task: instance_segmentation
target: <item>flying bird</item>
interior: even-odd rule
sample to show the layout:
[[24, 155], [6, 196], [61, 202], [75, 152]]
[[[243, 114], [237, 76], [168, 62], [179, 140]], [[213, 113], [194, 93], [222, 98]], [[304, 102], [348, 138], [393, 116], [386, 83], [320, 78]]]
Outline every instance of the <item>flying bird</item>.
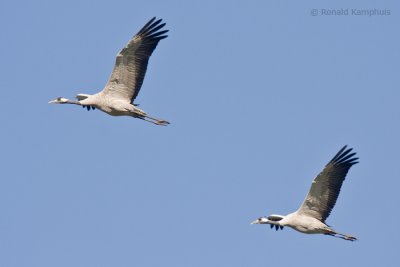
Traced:
[[168, 125], [168, 121], [151, 117], [133, 103], [141, 88], [145, 75], [149, 59], [160, 40], [166, 38], [168, 30], [161, 30], [166, 24], [161, 22], [161, 18], [157, 21], [155, 17], [148, 21], [143, 27], [116, 56], [115, 65], [108, 82], [102, 91], [93, 95], [85, 94], [78, 94], [75, 101], [60, 97], [48, 103], [63, 104], [72, 104], [79, 105], [88, 110], [96, 108], [112, 116], [131, 116], [137, 118], [159, 125]]
[[270, 227], [279, 230], [286, 226], [290, 227], [300, 232], [308, 234], [323, 234], [340, 238], [351, 241], [358, 240], [353, 236], [342, 234], [337, 232], [324, 222], [330, 214], [337, 200], [343, 182], [351, 166], [358, 163], [358, 158], [354, 157], [356, 153], [351, 153], [352, 148], [347, 149], [345, 145], [332, 159], [318, 175], [313, 181], [309, 192], [304, 201], [298, 210], [285, 216], [279, 215], [272, 215], [265, 217], [261, 217], [250, 224], [270, 224]]

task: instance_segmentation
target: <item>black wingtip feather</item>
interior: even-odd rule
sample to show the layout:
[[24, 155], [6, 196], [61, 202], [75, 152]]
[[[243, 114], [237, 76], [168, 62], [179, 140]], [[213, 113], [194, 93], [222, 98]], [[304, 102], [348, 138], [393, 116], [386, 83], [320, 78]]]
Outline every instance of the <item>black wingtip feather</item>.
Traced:
[[[144, 34], [145, 33], [149, 31], [152, 31], [155, 27], [159, 27], [157, 26], [162, 20], [163, 19], [158, 19], [156, 22], [156, 17], [154, 17], [146, 23], [139, 31], [137, 34], [138, 35]], [[161, 26], [162, 28], [165, 24], [164, 22], [163, 26]]]
[[343, 156], [339, 161], [338, 159], [338, 163], [342, 163], [347, 161], [348, 159], [353, 160], [349, 158], [352, 158], [355, 154], [356, 156], [356, 153], [352, 153], [345, 156], [344, 154], [344, 158]]
[[160, 29], [166, 25], [166, 23], [162, 23], [164, 24], [161, 24], [155, 27], [149, 28], [146, 32], [147, 35], [151, 35], [152, 33], [156, 32]]
[[163, 20], [161, 19], [159, 19], [153, 23], [152, 26], [154, 26], [158, 24]]
[[359, 163], [356, 161], [360, 158], [355, 158], [353, 157], [357, 154], [355, 152], [351, 153], [350, 152], [354, 149], [352, 148], [348, 148], [347, 150], [347, 145], [344, 146], [344, 147], [340, 149], [338, 153], [334, 156], [330, 162], [334, 164], [346, 164], [353, 165]]
[[162, 31], [156, 32], [151, 35], [148, 36], [152, 38], [163, 37], [160, 35], [162, 35], [168, 32], [170, 30], [164, 30]]
[[341, 156], [343, 152], [347, 147], [347, 145], [345, 145], [345, 146], [341, 148], [333, 158], [331, 161], [335, 161]]
[[158, 19], [157, 21], [153, 21], [157, 18], [153, 17], [150, 21], [145, 24], [136, 35], [139, 35], [145, 37], [148, 41], [153, 42], [157, 42], [167, 37], [167, 35], [162, 35], [168, 32], [169, 30], [158, 31], [161, 29], [167, 24], [165, 23], [160, 24], [162, 20], [163, 19]]
[[138, 33], [142, 33], [143, 32], [150, 26], [151, 26], [151, 25], [156, 18], [157, 17], [154, 17], [146, 23], [139, 31]]

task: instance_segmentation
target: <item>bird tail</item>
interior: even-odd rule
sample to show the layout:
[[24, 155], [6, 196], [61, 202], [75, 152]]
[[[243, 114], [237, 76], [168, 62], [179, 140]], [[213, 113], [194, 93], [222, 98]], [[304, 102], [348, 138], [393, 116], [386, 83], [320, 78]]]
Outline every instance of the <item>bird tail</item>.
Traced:
[[352, 241], [356, 241], [359, 240], [355, 237], [350, 235], [342, 235], [342, 238], [345, 240]]

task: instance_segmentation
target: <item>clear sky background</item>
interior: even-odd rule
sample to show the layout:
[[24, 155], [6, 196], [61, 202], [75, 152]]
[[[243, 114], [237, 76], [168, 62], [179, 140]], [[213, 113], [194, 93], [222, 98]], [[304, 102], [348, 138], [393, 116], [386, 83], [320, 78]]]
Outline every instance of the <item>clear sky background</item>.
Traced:
[[[0, 267], [170, 266], [174, 267], [203, 266], [399, 266], [399, 222], [400, 80], [400, 4], [396, 1], [244, 1], [117, 1], [3, 1], [0, 8], [1, 138], [0, 219]], [[71, 98], [78, 93], [94, 93], [103, 89], [114, 64], [115, 55], [140, 28], [154, 15], [167, 22], [169, 37], [161, 41], [152, 56], [142, 90], [136, 102], [151, 115], [169, 120], [171, 126], [161, 127], [128, 117], [112, 117], [97, 110], [88, 112], [77, 106], [47, 105], [48, 101], [60, 96]], [[297, 209], [308, 192], [312, 179], [345, 143], [354, 148], [361, 162], [352, 167], [343, 186], [340, 197], [327, 223], [339, 231], [357, 236], [359, 242], [350, 242], [321, 235], [305, 235], [288, 228], [278, 232], [261, 225], [250, 225], [251, 221], [263, 215], [288, 213]], [[351, 15], [351, 9], [371, 9], [390, 10], [390, 15]], [[349, 9], [349, 15], [335, 16], [321, 15], [322, 9], [342, 9]], [[310, 15], [317, 8], [317, 16]]]

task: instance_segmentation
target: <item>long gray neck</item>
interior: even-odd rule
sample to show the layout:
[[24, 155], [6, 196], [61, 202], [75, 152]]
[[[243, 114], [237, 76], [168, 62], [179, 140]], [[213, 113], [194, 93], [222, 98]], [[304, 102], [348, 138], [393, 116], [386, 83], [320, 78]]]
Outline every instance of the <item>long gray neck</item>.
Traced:
[[69, 101], [66, 103], [71, 104], [81, 105], [82, 104], [78, 101], [74, 100], [67, 100]]

